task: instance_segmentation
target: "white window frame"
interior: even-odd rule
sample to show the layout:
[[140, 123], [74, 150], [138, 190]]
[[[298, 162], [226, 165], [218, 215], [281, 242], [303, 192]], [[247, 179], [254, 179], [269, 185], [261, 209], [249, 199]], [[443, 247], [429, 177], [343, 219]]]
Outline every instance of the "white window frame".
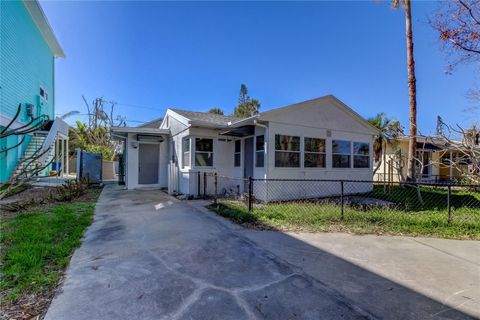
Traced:
[[[340, 139], [333, 139], [331, 140], [332, 150], [331, 158], [332, 160], [332, 169], [351, 169], [353, 165], [352, 149], [353, 145], [352, 141], [348, 140]], [[338, 153], [334, 152], [333, 147], [334, 140], [335, 141], [349, 142], [349, 152], [347, 153]], [[345, 156], [349, 156], [349, 166], [347, 167], [336, 167], [334, 166], [335, 162], [334, 161], [334, 156], [336, 155]]]
[[[215, 156], [214, 158], [215, 143], [215, 139], [211, 137], [198, 137], [198, 136], [194, 138], [195, 143], [194, 150], [194, 157], [193, 159], [195, 168], [213, 168], [214, 166], [214, 162]], [[197, 165], [196, 161], [196, 157], [197, 153], [211, 154], [212, 160], [212, 165], [210, 166], [205, 166]], [[200, 140], [198, 139], [207, 140], [212, 140], [212, 151], [197, 151], [197, 140]]]
[[[301, 144], [302, 138], [303, 137], [294, 135], [286, 134], [275, 134], [274, 147], [274, 164], [275, 168], [302, 168], [302, 155]], [[299, 139], [299, 149], [298, 151], [294, 150], [277, 150], [276, 146], [276, 142], [277, 136], [280, 136], [295, 137]], [[276, 155], [277, 157], [277, 152], [280, 153], [298, 153], [299, 157], [298, 164], [298, 166], [277, 166]]]
[[[352, 164], [354, 169], [369, 169], [371, 166], [371, 155], [370, 157], [371, 151], [371, 145], [369, 142], [353, 141], [352, 144], [352, 160], [353, 164]], [[367, 144], [368, 146], [368, 153], [367, 155], [363, 154], [356, 154], [355, 151], [355, 145], [356, 143], [363, 144]], [[356, 156], [363, 157], [367, 157], [368, 159], [368, 166], [366, 167], [356, 167], [355, 164], [355, 157], [358, 157]]]
[[[242, 156], [241, 158], [242, 152], [242, 140], [239, 139], [234, 141], [234, 167], [239, 168], [237, 167], [241, 167], [242, 161]], [[238, 154], [239, 160], [238, 166], [236, 163], [236, 158]], [[240, 147], [239, 146], [239, 151], [236, 150], [237, 143], [238, 143]]]
[[[255, 138], [255, 167], [260, 168], [266, 167], [265, 166], [265, 149], [266, 151], [265, 144], [265, 135], [263, 134], [261, 135], [257, 135]], [[257, 141], [258, 137], [263, 137], [263, 142], [262, 149], [257, 149]], [[259, 154], [261, 154], [263, 158], [263, 165], [259, 166], [257, 162], [257, 158]]]
[[[49, 94], [48, 93], [43, 86], [39, 86], [39, 95], [41, 98], [42, 99], [46, 102], [48, 102], [48, 98]], [[44, 95], [41, 94], [42, 90], [44, 94]]]
[[[303, 139], [303, 154], [304, 152], [303, 159], [303, 168], [312, 169], [322, 169], [326, 168], [327, 154], [327, 139], [323, 138], [313, 137], [304, 136]], [[306, 156], [308, 154], [323, 155], [324, 157], [324, 166], [318, 167], [317, 166], [313, 167], [308, 166], [308, 168], [305, 164], [306, 160], [305, 154]], [[324, 146], [324, 152], [320, 152], [306, 151], [306, 139], [310, 139], [323, 140]]]
[[[181, 144], [182, 150], [182, 168], [190, 168], [192, 159], [191, 158], [191, 138], [189, 137], [185, 137], [183, 138], [182, 139], [182, 146]], [[185, 145], [188, 145], [188, 151], [185, 151], [184, 146], [185, 148]], [[186, 164], [185, 159], [188, 159], [188, 165]], [[186, 144], [183, 143], [186, 141], [188, 141], [188, 143]]]

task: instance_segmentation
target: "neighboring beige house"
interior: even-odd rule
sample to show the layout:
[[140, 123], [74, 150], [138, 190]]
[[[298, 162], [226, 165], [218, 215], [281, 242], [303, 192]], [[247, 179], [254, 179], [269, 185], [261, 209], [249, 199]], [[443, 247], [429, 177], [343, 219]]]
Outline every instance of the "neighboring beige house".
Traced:
[[[471, 169], [468, 162], [465, 158], [463, 153], [457, 149], [448, 147], [443, 140], [433, 137], [417, 136], [417, 154], [416, 158], [417, 166], [417, 180], [423, 182], [445, 182], [459, 179]], [[398, 138], [387, 143], [381, 164], [374, 176], [375, 181], [399, 182], [404, 181], [407, 175], [407, 158], [408, 154], [409, 136]], [[374, 167], [378, 166], [375, 162]]]
[[[199, 195], [200, 178], [204, 172], [231, 178], [219, 180], [218, 190], [231, 189], [243, 192], [245, 187], [244, 178], [267, 179], [372, 180], [373, 162], [372, 141], [379, 131], [333, 95], [331, 95], [272, 110], [244, 119], [207, 113], [174, 109], [168, 109], [162, 121], [148, 127], [112, 127], [114, 137], [125, 140], [124, 156], [127, 188], [155, 187], [168, 189], [169, 193], [179, 193], [189, 195]], [[267, 200], [319, 196], [340, 192], [340, 184], [320, 185], [316, 188], [288, 190], [266, 182], [263, 184], [256, 183], [255, 198]], [[359, 192], [372, 190], [372, 183], [358, 184]], [[213, 193], [213, 184], [208, 184], [209, 193]], [[322, 194], [309, 194], [314, 191]]]

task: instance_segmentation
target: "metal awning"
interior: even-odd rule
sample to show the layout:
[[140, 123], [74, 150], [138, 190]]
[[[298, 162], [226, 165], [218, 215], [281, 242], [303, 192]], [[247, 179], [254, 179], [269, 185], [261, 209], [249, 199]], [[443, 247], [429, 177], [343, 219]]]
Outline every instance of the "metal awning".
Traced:
[[219, 133], [219, 135], [231, 136], [238, 137], [243, 137], [253, 135], [255, 130], [255, 126], [253, 125], [246, 125], [241, 127], [231, 128], [226, 130]]

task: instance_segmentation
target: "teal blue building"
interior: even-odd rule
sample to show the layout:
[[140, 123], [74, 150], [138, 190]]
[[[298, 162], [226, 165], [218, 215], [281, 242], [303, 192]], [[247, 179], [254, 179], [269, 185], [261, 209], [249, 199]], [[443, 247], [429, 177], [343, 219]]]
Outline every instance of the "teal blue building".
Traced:
[[[21, 104], [21, 114], [11, 127], [19, 127], [28, 122], [31, 118], [44, 114], [48, 115], [51, 120], [55, 120], [55, 59], [65, 56], [63, 51], [58, 42], [38, 1], [20, 1], [0, 1], [0, 129], [4, 128], [14, 117], [19, 104]], [[32, 139], [31, 135], [27, 136], [21, 146], [8, 152], [7, 155], [0, 154], [0, 184], [8, 180], [19, 161], [25, 153]], [[12, 136], [7, 139], [0, 139], [0, 150], [19, 143], [21, 138], [16, 136]]]

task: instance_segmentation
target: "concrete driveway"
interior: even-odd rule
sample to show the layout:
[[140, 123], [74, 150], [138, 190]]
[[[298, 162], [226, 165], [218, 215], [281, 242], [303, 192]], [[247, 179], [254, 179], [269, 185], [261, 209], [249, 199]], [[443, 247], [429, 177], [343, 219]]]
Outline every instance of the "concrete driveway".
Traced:
[[[468, 301], [454, 309], [446, 303], [435, 298], [435, 288], [420, 291], [413, 285], [408, 286], [376, 269], [337, 256], [334, 252], [289, 234], [252, 232], [231, 224], [202, 209], [196, 208], [189, 202], [180, 202], [159, 191], [126, 191], [112, 185], [105, 188], [96, 207], [94, 222], [87, 232], [81, 247], [74, 254], [63, 286], [47, 312], [46, 319], [276, 319], [417, 319], [424, 318], [447, 319], [465, 319], [473, 315], [472, 308], [478, 301], [474, 291], [479, 285], [478, 262], [475, 257], [467, 267], [457, 264], [458, 260], [442, 260], [441, 264], [455, 261], [446, 277], [459, 272], [470, 278], [471, 289], [456, 294], [468, 297]], [[368, 247], [362, 246], [357, 256], [368, 256]], [[421, 270], [414, 278], [422, 277]], [[387, 269], [395, 266], [385, 265]]]

